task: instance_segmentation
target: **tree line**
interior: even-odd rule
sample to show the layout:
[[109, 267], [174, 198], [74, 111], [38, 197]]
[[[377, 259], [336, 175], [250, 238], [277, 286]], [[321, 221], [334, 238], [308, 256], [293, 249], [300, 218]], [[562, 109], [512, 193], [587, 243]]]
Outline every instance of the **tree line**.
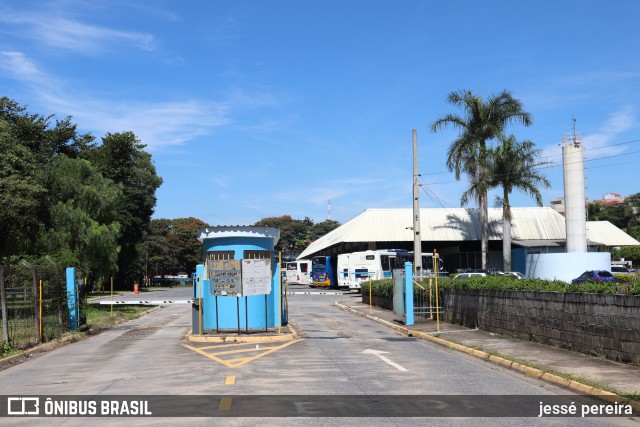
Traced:
[[127, 131], [106, 134], [98, 142], [93, 134], [80, 132], [70, 116], [60, 120], [51, 115], [47, 116], [28, 112], [26, 107], [6, 97], [1, 97], [0, 105], [0, 280], [4, 280], [3, 266], [17, 265], [20, 260], [41, 264], [55, 263], [61, 266], [75, 266], [94, 283], [101, 284], [109, 277], [115, 276], [116, 284], [123, 285], [130, 278], [139, 273], [139, 245], [148, 228], [156, 203], [156, 190], [163, 182], [157, 174], [151, 156], [133, 132]]
[[[199, 219], [191, 217], [187, 218], [167, 219], [151, 219], [148, 232], [138, 246], [139, 260], [139, 271], [144, 271], [149, 278], [168, 275], [189, 274], [195, 271], [195, 265], [203, 263], [202, 244], [197, 239], [199, 230], [210, 225]], [[265, 217], [252, 225], [260, 227], [275, 227], [280, 229], [280, 238], [274, 248], [275, 252], [282, 253], [283, 260], [293, 259], [313, 241], [341, 225], [338, 221], [328, 220], [317, 223], [307, 217], [301, 220], [292, 218], [289, 214], [276, 217]]]
[[[209, 224], [197, 218], [151, 219], [156, 205], [156, 191], [162, 183], [145, 145], [130, 131], [108, 133], [98, 140], [93, 134], [80, 132], [70, 116], [62, 119], [30, 112], [26, 107], [7, 97], [0, 99], [0, 280], [23, 265], [75, 266], [94, 286], [101, 287], [113, 276], [115, 288], [130, 288], [134, 280], [142, 280], [144, 276], [191, 273], [202, 260], [202, 245], [197, 239], [197, 230]], [[308, 218], [297, 220], [287, 215], [260, 219], [255, 225], [280, 227], [281, 238], [275, 250], [290, 253], [299, 252], [311, 241], [339, 226], [338, 222], [329, 220], [316, 224]]]

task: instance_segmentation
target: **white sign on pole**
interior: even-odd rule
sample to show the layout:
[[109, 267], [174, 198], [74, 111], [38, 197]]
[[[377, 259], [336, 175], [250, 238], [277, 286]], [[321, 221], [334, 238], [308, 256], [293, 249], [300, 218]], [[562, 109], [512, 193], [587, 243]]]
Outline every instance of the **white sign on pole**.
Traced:
[[271, 261], [267, 259], [242, 259], [242, 296], [263, 295], [270, 294], [272, 277], [271, 270]]

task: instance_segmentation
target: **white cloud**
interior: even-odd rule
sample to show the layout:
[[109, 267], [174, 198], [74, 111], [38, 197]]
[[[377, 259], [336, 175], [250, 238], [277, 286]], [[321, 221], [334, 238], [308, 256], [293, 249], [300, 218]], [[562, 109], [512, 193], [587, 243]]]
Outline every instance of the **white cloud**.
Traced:
[[5, 10], [0, 15], [0, 22], [16, 25], [21, 27], [20, 31], [13, 32], [12, 35], [22, 35], [50, 46], [90, 54], [94, 54], [107, 48], [125, 45], [130, 45], [143, 50], [151, 51], [155, 50], [155, 38], [149, 34], [137, 32], [112, 29], [89, 24], [66, 18], [34, 13], [15, 13]]
[[14, 78], [23, 80], [32, 81], [37, 80], [41, 75], [41, 74], [37, 67], [24, 53], [16, 51], [0, 51], [0, 68]]
[[105, 99], [100, 99], [68, 90], [64, 82], [45, 73], [22, 52], [10, 51], [0, 51], [0, 72], [23, 83], [47, 109], [61, 115], [71, 115], [81, 127], [99, 135], [110, 132], [133, 131], [150, 150], [156, 150], [165, 146], [179, 145], [196, 137], [209, 133], [212, 128], [228, 123], [228, 107], [221, 103], [196, 100], [154, 102], [140, 102], [136, 101], [118, 102]]
[[620, 135], [636, 126], [633, 108], [627, 107], [619, 111], [612, 113], [598, 132], [584, 136], [583, 141], [586, 152], [586, 157], [592, 159], [620, 154], [627, 148], [623, 145], [611, 145], [622, 141], [615, 141]]
[[166, 146], [180, 145], [196, 137], [209, 133], [210, 129], [227, 123], [226, 114], [226, 107], [212, 102], [203, 102], [194, 100], [170, 102], [152, 103], [129, 102], [125, 104], [108, 101], [100, 101], [85, 99], [44, 96], [49, 107], [73, 116], [75, 121], [82, 123], [82, 127], [91, 129], [100, 134], [132, 130], [142, 142], [152, 150], [156, 150]]

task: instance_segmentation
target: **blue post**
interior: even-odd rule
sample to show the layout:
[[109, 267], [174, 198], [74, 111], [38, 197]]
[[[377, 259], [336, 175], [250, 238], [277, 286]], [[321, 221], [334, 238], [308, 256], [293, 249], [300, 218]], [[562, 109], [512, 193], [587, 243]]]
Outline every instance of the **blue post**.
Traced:
[[414, 324], [414, 309], [413, 286], [413, 268], [411, 262], [406, 262], [405, 265], [405, 325], [409, 326]]
[[274, 327], [277, 328], [282, 326], [282, 319], [281, 314], [283, 309], [282, 305], [281, 296], [281, 289], [280, 268], [276, 261], [275, 273], [272, 277], [273, 303], [272, 312], [273, 310]]
[[66, 269], [66, 283], [68, 306], [69, 311], [70, 325], [69, 325], [71, 330], [77, 330], [79, 326], [79, 315], [78, 298], [76, 286], [75, 273], [75, 268], [71, 267]]

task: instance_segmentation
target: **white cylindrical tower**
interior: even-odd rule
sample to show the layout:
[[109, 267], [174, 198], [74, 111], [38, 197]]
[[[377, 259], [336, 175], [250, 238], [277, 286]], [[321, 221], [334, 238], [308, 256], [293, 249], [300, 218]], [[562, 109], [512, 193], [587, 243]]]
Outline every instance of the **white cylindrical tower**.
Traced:
[[563, 135], [562, 147], [563, 161], [564, 189], [565, 216], [566, 234], [566, 251], [569, 253], [587, 252], [585, 197], [584, 154], [584, 148], [581, 142], [581, 136], [574, 133], [573, 135]]

